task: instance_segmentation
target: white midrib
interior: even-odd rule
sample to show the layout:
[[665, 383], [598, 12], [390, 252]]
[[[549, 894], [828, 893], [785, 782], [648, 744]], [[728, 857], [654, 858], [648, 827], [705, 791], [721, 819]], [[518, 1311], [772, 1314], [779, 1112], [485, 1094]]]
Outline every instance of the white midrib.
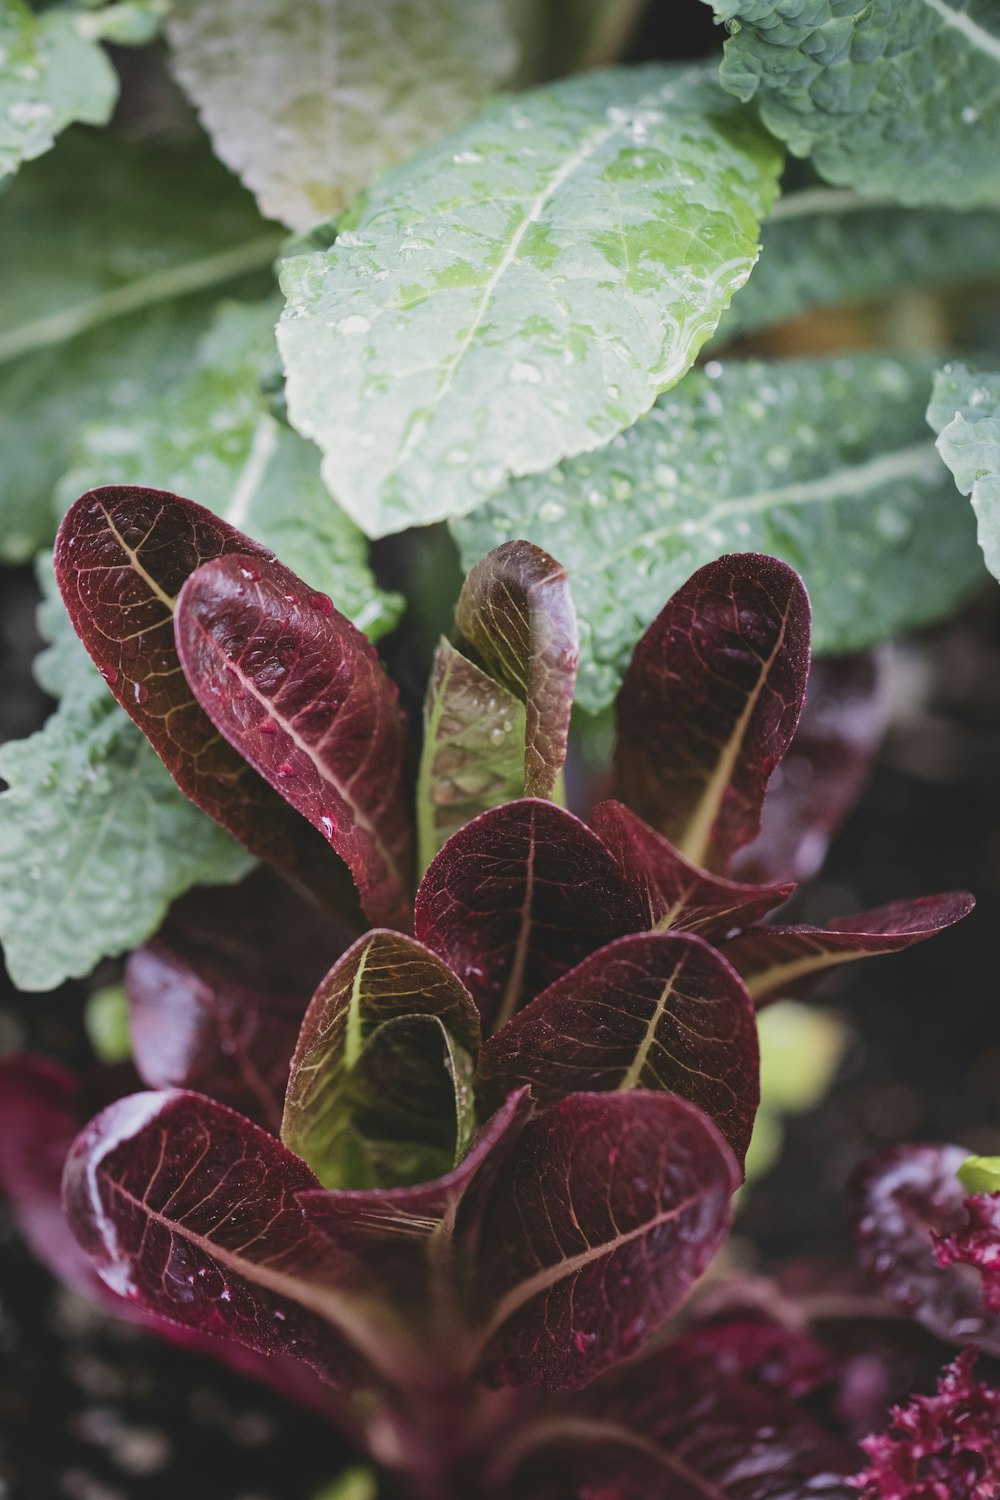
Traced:
[[41, 348], [59, 344], [83, 332], [131, 312], [220, 284], [246, 273], [270, 265], [280, 248], [280, 237], [268, 234], [210, 256], [152, 273], [109, 291], [11, 329], [0, 336], [0, 364]]
[[369, 1323], [357, 1311], [366, 1301], [360, 1295], [348, 1296], [338, 1294], [257, 1262], [243, 1260], [239, 1254], [185, 1228], [179, 1223], [154, 1210], [115, 1180], [109, 1179], [114, 1191], [172, 1236], [177, 1235], [212, 1260], [241, 1278], [285, 1298], [319, 1317], [334, 1327], [378, 1369], [391, 1378], [400, 1374], [395, 1361], [386, 1359]]
[[[903, 478], [929, 478], [942, 462], [932, 441], [928, 440], [899, 449], [856, 465], [835, 469], [820, 477], [732, 498], [715, 504], [697, 518], [697, 529], [706, 530], [731, 516], [759, 513], [784, 506], [835, 503], [865, 495], [878, 486]], [[611, 558], [605, 556], [597, 559], [597, 565], [603, 569], [641, 547], [649, 547], [677, 535], [677, 522], [641, 533], [629, 539], [627, 545]]]
[[250, 508], [263, 480], [264, 475], [277, 447], [280, 429], [276, 419], [267, 412], [261, 412], [254, 429], [248, 454], [234, 486], [224, 518], [227, 523], [239, 529], [245, 525]]
[[976, 48], [995, 60], [1000, 61], [1000, 38], [989, 33], [968, 15], [954, 10], [942, 0], [924, 0], [924, 3], [944, 21], [946, 25], [958, 31]]
[[678, 850], [688, 861], [699, 866], [703, 864], [710, 845], [712, 832], [728, 786], [751, 718], [766, 684], [775, 660], [784, 643], [788, 619], [787, 607], [776, 640], [768, 657], [762, 665], [756, 682], [737, 721], [721, 753], [683, 836], [677, 843]]
[[616, 1422], [567, 1417], [549, 1419], [534, 1430], [530, 1429], [520, 1441], [515, 1437], [504, 1459], [503, 1476], [513, 1475], [518, 1466], [529, 1453], [548, 1444], [568, 1439], [584, 1443], [613, 1443], [633, 1450], [684, 1482], [693, 1492], [707, 1500], [727, 1500], [724, 1492], [693, 1470], [680, 1458], [669, 1453], [651, 1440]]
[[681, 959], [677, 964], [671, 977], [664, 983], [653, 1012], [649, 1019], [644, 1036], [625, 1075], [617, 1087], [619, 1091], [629, 1090], [638, 1086], [650, 1052], [656, 1037], [656, 1032], [665, 1013], [668, 1003], [675, 991], [676, 981], [685, 961]]
[[423, 419], [412, 424], [396, 460], [396, 469], [406, 461], [425, 430], [431, 411], [439, 405], [451, 388], [455, 374], [480, 328], [499, 284], [516, 259], [521, 246], [530, 228], [538, 222], [547, 204], [565, 184], [567, 180], [600, 150], [623, 126], [612, 123], [585, 141], [576, 152], [565, 160], [534, 199], [485, 285], [478, 305], [465, 336], [451, 359], [444, 364], [439, 382]]
[[631, 1230], [618, 1234], [614, 1240], [601, 1243], [575, 1255], [561, 1260], [554, 1266], [545, 1267], [513, 1288], [496, 1305], [479, 1338], [479, 1347], [483, 1348], [498, 1330], [516, 1311], [542, 1292], [558, 1284], [590, 1265], [615, 1253], [624, 1246], [647, 1236], [659, 1227], [679, 1217], [695, 1202], [695, 1198], [688, 1198], [657, 1214]]
[[[258, 703], [310, 762], [320, 779], [332, 788], [345, 805], [350, 808], [355, 824], [368, 834], [387, 870], [391, 872], [399, 884], [403, 884], [398, 868], [373, 823], [345, 786], [332, 772], [316, 751], [297, 731], [292, 724], [276, 707], [273, 701], [261, 694], [253, 680], [246, 676], [238, 664], [227, 659], [227, 666], [231, 668], [239, 682]], [[199, 626], [213, 650], [217, 650], [217, 643]]]

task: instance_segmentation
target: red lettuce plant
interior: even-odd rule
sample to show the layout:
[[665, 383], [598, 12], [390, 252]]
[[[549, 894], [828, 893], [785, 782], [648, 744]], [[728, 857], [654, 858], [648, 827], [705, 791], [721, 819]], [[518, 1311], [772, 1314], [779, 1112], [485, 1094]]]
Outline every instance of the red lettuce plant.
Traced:
[[[796, 735], [809, 669], [809, 603], [798, 576], [780, 561], [748, 553], [704, 566], [672, 598], [638, 645], [619, 697], [615, 792], [585, 823], [558, 803], [576, 668], [576, 624], [565, 571], [531, 544], [507, 543], [472, 570], [456, 609], [456, 641], [440, 645], [428, 694], [413, 833], [406, 726], [394, 690], [371, 647], [336, 610], [265, 551], [194, 503], [156, 490], [110, 488], [85, 494], [65, 517], [55, 567], [71, 619], [109, 685], [191, 799], [297, 884], [298, 894], [261, 898], [236, 922], [189, 901], [126, 968], [139, 1071], [154, 1090], [122, 1096], [85, 1125], [69, 1152], [62, 1186], [68, 1223], [107, 1287], [144, 1314], [312, 1372], [340, 1422], [417, 1495], [768, 1500], [848, 1495], [859, 1453], [808, 1415], [801, 1402], [827, 1376], [815, 1345], [787, 1329], [732, 1326], [668, 1337], [688, 1294], [724, 1240], [760, 1093], [754, 1005], [804, 990], [829, 967], [919, 942], [969, 912], [967, 895], [930, 897], [816, 927], [760, 924], [795, 888], [763, 869], [758, 884], [734, 880], [730, 863], [757, 839], [767, 782]], [[57, 1102], [64, 1141], [77, 1103], [65, 1090]], [[819, 840], [833, 821], [827, 800], [813, 811]], [[801, 847], [784, 827], [775, 847]]]

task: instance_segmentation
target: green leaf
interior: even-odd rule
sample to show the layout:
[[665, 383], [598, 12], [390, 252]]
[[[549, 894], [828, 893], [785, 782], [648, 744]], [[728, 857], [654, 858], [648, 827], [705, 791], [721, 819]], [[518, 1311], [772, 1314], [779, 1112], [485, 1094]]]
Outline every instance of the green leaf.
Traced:
[[261, 222], [251, 201], [201, 145], [131, 145], [113, 136], [71, 131], [53, 154], [16, 180], [0, 201], [0, 448], [0, 561], [21, 562], [52, 540], [57, 517], [50, 501], [53, 488], [66, 467], [78, 426], [98, 417], [124, 424], [154, 393], [169, 388], [191, 359], [220, 288], [261, 294], [272, 281], [267, 271], [280, 245], [280, 236]]
[[754, 550], [778, 556], [801, 571], [812, 597], [815, 648], [825, 652], [851, 652], [948, 612], [982, 573], [970, 519], [964, 515], [926, 433], [923, 416], [932, 365], [926, 360], [860, 355], [797, 362], [713, 364], [692, 373], [649, 414], [600, 453], [566, 462], [548, 474], [513, 484], [477, 515], [452, 525], [467, 567], [505, 539], [524, 536], [559, 556], [570, 577], [580, 625], [581, 665], [577, 701], [593, 712], [612, 701], [635, 642], [670, 595], [701, 565], [726, 552]]
[[848, 1032], [835, 1013], [785, 999], [758, 1013], [761, 1100], [747, 1157], [746, 1179], [761, 1178], [775, 1165], [784, 1136], [783, 1116], [805, 1113], [819, 1105], [832, 1085], [848, 1044]]
[[142, 484], [154, 477], [158, 486], [190, 496], [277, 553], [281, 560], [313, 587], [331, 596], [337, 608], [375, 640], [398, 622], [402, 600], [378, 591], [368, 566], [368, 545], [362, 534], [332, 502], [320, 478], [318, 451], [269, 412], [261, 384], [278, 367], [273, 328], [280, 307], [276, 298], [255, 304], [223, 303], [199, 349], [190, 373], [164, 394], [120, 420], [85, 427], [78, 438], [71, 469], [57, 488], [58, 509], [65, 510], [83, 491], [104, 484]]
[[718, 329], [718, 341], [792, 318], [813, 308], [870, 300], [913, 287], [936, 287], [995, 273], [1000, 232], [1000, 213], [985, 211], [951, 214], [933, 210], [905, 209], [852, 192], [820, 185], [792, 191], [780, 199], [763, 228], [761, 257], [748, 283], [734, 298]]
[[111, 984], [92, 991], [85, 1002], [84, 1024], [88, 1039], [98, 1059], [103, 1063], [116, 1064], [132, 1060], [129, 1000], [123, 984]]
[[97, 42], [87, 14], [74, 7], [54, 8], [37, 15], [24, 0], [0, 0], [0, 181], [14, 173], [23, 162], [39, 157], [51, 148], [57, 135], [75, 120], [99, 126], [108, 122], [118, 94], [118, 81], [114, 68]]
[[197, 882], [228, 883], [242, 878], [254, 862], [232, 838], [186, 801], [145, 739], [122, 713], [96, 675], [92, 690], [64, 703], [38, 734], [0, 747], [0, 774], [10, 786], [0, 797], [0, 934], [11, 979], [20, 989], [51, 990], [67, 978], [85, 976], [102, 957], [134, 947], [159, 926], [172, 899]]
[[426, 1181], [451, 1169], [466, 1151], [476, 1122], [472, 1081], [480, 1037], [479, 1015], [465, 987], [439, 959], [413, 939], [389, 930], [375, 930], [356, 942], [322, 981], [305, 1016], [291, 1066], [282, 1127], [282, 1141], [311, 1166], [325, 1186], [363, 1188]]
[[378, 1500], [378, 1482], [376, 1474], [370, 1469], [359, 1467], [353, 1467], [311, 1495], [310, 1500]]
[[978, 536], [987, 566], [996, 578], [1000, 578], [1000, 372], [978, 372], [956, 363], [947, 366], [935, 376], [932, 398], [927, 413], [927, 420], [938, 434], [937, 449], [953, 474], [960, 491], [971, 498], [978, 525]]
[[987, 1157], [979, 1156], [971, 1156], [962, 1164], [958, 1174], [960, 1180], [971, 1195], [1000, 1193], [1000, 1156]]
[[524, 795], [525, 708], [518, 698], [459, 652], [446, 640], [442, 640], [435, 656], [424, 710], [424, 737], [417, 788], [417, 823], [419, 864], [422, 872], [452, 834], [482, 812]]
[[300, 230], [336, 214], [379, 171], [414, 154], [466, 120], [487, 96], [511, 77], [520, 56], [506, 0], [421, 0], [297, 0], [291, 9], [285, 0], [174, 0], [167, 28], [177, 77], [197, 107], [217, 153], [257, 196], [262, 212]]
[[281, 278], [288, 304], [279, 328], [291, 421], [324, 450], [324, 479], [348, 513], [371, 537], [471, 511], [513, 476], [545, 470], [562, 457], [599, 447], [648, 408], [656, 395], [683, 375], [756, 258], [758, 223], [772, 201], [779, 158], [776, 148], [701, 71], [654, 67], [593, 73], [497, 105], [446, 142], [378, 179], [331, 248], [284, 261]]
[[1000, 127], [1000, 14], [991, 0], [812, 0], [706, 0], [733, 31], [726, 45], [719, 81], [741, 100], [757, 99], [763, 122], [798, 156], [810, 155], [818, 171], [830, 182], [914, 204], [929, 203], [961, 208], [1000, 203], [1000, 158], [995, 147]]

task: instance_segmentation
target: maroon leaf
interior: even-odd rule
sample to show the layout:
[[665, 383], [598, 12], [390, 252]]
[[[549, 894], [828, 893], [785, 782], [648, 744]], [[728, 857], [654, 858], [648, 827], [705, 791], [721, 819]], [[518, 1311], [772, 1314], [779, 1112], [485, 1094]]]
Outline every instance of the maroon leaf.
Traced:
[[104, 1286], [69, 1229], [60, 1200], [60, 1186], [65, 1159], [84, 1119], [84, 1084], [78, 1076], [45, 1058], [17, 1055], [0, 1063], [0, 1185], [13, 1207], [19, 1228], [35, 1254], [62, 1282], [90, 1299], [103, 1300]]
[[792, 895], [794, 884], [746, 885], [709, 873], [690, 864], [668, 841], [621, 803], [607, 800], [594, 809], [591, 820], [597, 833], [615, 857], [625, 877], [643, 904], [649, 928], [694, 931], [706, 937], [726, 937], [734, 928], [756, 922]]
[[378, 1309], [368, 1296], [367, 1275], [307, 1221], [295, 1195], [318, 1184], [309, 1169], [274, 1138], [227, 1108], [197, 1094], [177, 1092], [135, 1094], [108, 1107], [79, 1136], [70, 1154], [64, 1176], [64, 1204], [74, 1232], [110, 1288], [150, 1312], [201, 1332], [235, 1340], [264, 1355], [292, 1353], [332, 1384], [370, 1380], [365, 1361], [378, 1371], [396, 1373], [407, 1360], [403, 1338], [387, 1309]]
[[142, 1080], [154, 1089], [182, 1087], [210, 1094], [277, 1134], [288, 1071], [305, 1003], [301, 994], [270, 994], [230, 979], [225, 973], [194, 966], [159, 938], [133, 953], [125, 969], [125, 984], [129, 999], [133, 1055]]
[[761, 927], [749, 930], [723, 946], [724, 955], [742, 977], [758, 1008], [776, 998], [803, 995], [824, 970], [862, 958], [897, 952], [933, 936], [967, 916], [976, 903], [969, 893], [958, 892], [901, 901], [850, 917], [833, 919], [827, 929], [799, 926]]
[[629, 891], [613, 858], [590, 829], [566, 810], [542, 800], [524, 799], [484, 813], [452, 837], [431, 863], [418, 890], [415, 909], [415, 936], [443, 958], [466, 985], [480, 1009], [485, 1032], [504, 1024], [523, 1004], [593, 951], [617, 937], [645, 926], [637, 897]]
[[393, 1186], [439, 1174], [464, 1154], [473, 1126], [472, 1066], [480, 1041], [479, 1015], [464, 985], [438, 957], [415, 940], [393, 931], [373, 930], [355, 943], [321, 982], [305, 1016], [290, 1073], [281, 1132], [284, 1143], [310, 1164], [325, 1185], [340, 1187]]
[[[477, 1371], [493, 1385], [536, 1383], [554, 1387], [578, 1387], [646, 1342], [678, 1307], [725, 1237], [730, 1199], [741, 1176], [729, 1148], [712, 1123], [697, 1109], [674, 1096], [637, 1091], [626, 1094], [577, 1094], [528, 1123], [501, 1166], [475, 1224], [475, 1270], [471, 1306], [483, 1322]], [[463, 1213], [459, 1217], [459, 1240], [463, 1237]]]
[[579, 653], [576, 618], [566, 570], [541, 549], [526, 541], [515, 539], [490, 552], [468, 575], [455, 610], [456, 644], [460, 651], [526, 706], [524, 770], [527, 796], [550, 797], [565, 760]]
[[129, 998], [133, 1056], [142, 1080], [152, 1088], [183, 1087], [208, 1094], [278, 1133], [289, 1066], [303, 1016], [314, 988], [342, 947], [328, 917], [272, 871], [262, 867], [237, 887], [210, 888], [178, 901], [157, 938], [133, 954], [125, 967], [125, 984]]
[[963, 1200], [968, 1222], [952, 1234], [933, 1236], [936, 1262], [943, 1267], [965, 1265], [975, 1268], [981, 1275], [985, 1305], [991, 1313], [1000, 1313], [1000, 1192], [991, 1194], [975, 1194]]
[[503, 1096], [519, 1085], [530, 1084], [533, 1096], [543, 1107], [575, 1092], [641, 1089], [667, 1091], [698, 1105], [717, 1125], [742, 1164], [759, 1102], [759, 1053], [754, 1009], [741, 981], [719, 953], [696, 935], [659, 933], [627, 935], [596, 952], [550, 986], [485, 1044], [480, 1058], [479, 1081], [487, 1099]]
[[463, 1161], [451, 1173], [430, 1182], [412, 1187], [358, 1191], [306, 1190], [298, 1198], [308, 1219], [329, 1235], [333, 1243], [367, 1263], [392, 1295], [405, 1298], [409, 1308], [426, 1292], [428, 1276], [438, 1267], [443, 1276], [453, 1275], [451, 1242], [458, 1211], [474, 1180], [479, 1188], [492, 1179], [532, 1113], [527, 1089], [512, 1094], [479, 1132]]
[[809, 601], [798, 575], [779, 560], [755, 554], [734, 554], [699, 569], [675, 595], [639, 641], [619, 694], [615, 766], [620, 798], [672, 842], [689, 863], [723, 872], [732, 854], [756, 837], [767, 781], [789, 745], [799, 717], [809, 665]]
[[859, 797], [888, 724], [890, 698], [887, 689], [889, 647], [850, 657], [821, 657], [812, 662], [803, 712], [787, 755], [774, 773], [765, 798], [760, 833], [753, 843], [736, 856], [733, 873], [748, 881], [808, 880], [821, 868], [831, 838]]
[[743, 1380], [723, 1374], [712, 1359], [673, 1344], [614, 1370], [516, 1435], [499, 1461], [509, 1500], [709, 1500], [837, 1500], [851, 1500], [854, 1492], [847, 1477], [857, 1466], [857, 1456], [821, 1430], [794, 1405]]
[[672, 1346], [677, 1354], [711, 1362], [722, 1376], [745, 1381], [756, 1387], [771, 1391], [796, 1402], [833, 1379], [837, 1370], [837, 1363], [828, 1349], [796, 1330], [769, 1322], [744, 1321], [709, 1325], [687, 1330]]
[[286, 1355], [265, 1357], [158, 1317], [122, 1297], [105, 1284], [69, 1226], [60, 1196], [65, 1161], [81, 1128], [95, 1107], [123, 1087], [134, 1088], [135, 1077], [131, 1069], [102, 1069], [86, 1080], [43, 1058], [21, 1054], [0, 1063], [0, 1186], [9, 1199], [18, 1227], [37, 1258], [62, 1283], [119, 1318], [135, 1323], [151, 1334], [215, 1358], [241, 1374], [262, 1381], [290, 1399], [331, 1416], [331, 1392], [304, 1365]]
[[316, 594], [281, 565], [254, 557], [225, 556], [204, 565], [189, 577], [177, 602], [175, 633], [183, 670], [202, 708], [233, 747], [271, 786], [318, 829], [351, 870], [370, 920], [392, 926], [407, 925], [413, 856], [411, 824], [404, 786], [405, 721], [397, 703], [397, 694], [370, 644], [324, 595]]
[[943, 1371], [935, 1396], [916, 1395], [907, 1407], [893, 1409], [888, 1432], [862, 1440], [862, 1445], [872, 1462], [854, 1481], [864, 1500], [995, 1500], [1000, 1491], [1000, 1392], [972, 1380], [976, 1352], [968, 1349]]
[[115, 697], [146, 736], [185, 795], [258, 856], [280, 865], [334, 902], [342, 890], [337, 865], [316, 835], [222, 737], [198, 704], [180, 666], [174, 635], [174, 617], [178, 594], [189, 575], [207, 560], [238, 553], [275, 567], [273, 555], [199, 505], [164, 491], [139, 487], [109, 486], [83, 494], [65, 516], [55, 542], [55, 573], [71, 621]]
[[952, 1266], [944, 1270], [936, 1263], [933, 1237], [952, 1235], [966, 1226], [965, 1190], [956, 1174], [969, 1154], [957, 1146], [929, 1145], [904, 1145], [878, 1154], [861, 1167], [850, 1183], [848, 1202], [861, 1261], [877, 1280], [885, 1294], [938, 1337], [957, 1344], [975, 1343], [1000, 1355], [1000, 1314], [987, 1310], [980, 1278], [966, 1266]]

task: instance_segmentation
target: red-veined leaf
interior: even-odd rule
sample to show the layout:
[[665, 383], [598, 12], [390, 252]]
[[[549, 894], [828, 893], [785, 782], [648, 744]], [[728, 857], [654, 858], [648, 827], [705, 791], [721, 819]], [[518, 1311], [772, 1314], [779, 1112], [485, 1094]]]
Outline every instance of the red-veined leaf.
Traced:
[[615, 857], [625, 877], [640, 898], [647, 913], [647, 925], [653, 929], [692, 931], [711, 938], [723, 938], [735, 928], [756, 922], [794, 893], [794, 884], [745, 885], [691, 866], [669, 841], [618, 801], [605, 801], [594, 810], [591, 820], [596, 832]]
[[802, 715], [788, 752], [772, 776], [764, 803], [760, 831], [755, 841], [735, 856], [733, 872], [740, 880], [765, 881], [788, 879], [800, 882], [811, 878], [822, 865], [831, 838], [859, 797], [888, 724], [891, 703], [888, 682], [891, 648], [885, 646], [876, 651], [847, 657], [821, 657], [812, 661]]
[[369, 1369], [396, 1374], [410, 1366], [407, 1344], [391, 1313], [368, 1297], [368, 1274], [307, 1221], [296, 1194], [319, 1184], [309, 1169], [273, 1137], [224, 1106], [191, 1092], [134, 1094], [109, 1106], [86, 1127], [73, 1146], [64, 1172], [64, 1201], [70, 1224], [107, 1285], [146, 1310], [201, 1332], [237, 1341], [264, 1355], [292, 1353], [333, 1385], [372, 1381]]
[[132, 954], [125, 968], [133, 1055], [142, 1080], [153, 1089], [180, 1087], [206, 1093], [278, 1133], [289, 1065], [303, 1017], [314, 988], [342, 946], [327, 916], [272, 871], [262, 867], [237, 887], [202, 889], [176, 903], [158, 937]]
[[526, 1002], [591, 952], [619, 936], [644, 927], [643, 912], [612, 857], [594, 833], [570, 813], [544, 800], [524, 799], [486, 812], [453, 836], [430, 865], [418, 890], [415, 908], [415, 936], [443, 958], [466, 985], [480, 1009], [485, 1032], [504, 1023]]
[[618, 697], [615, 766], [619, 797], [666, 837], [691, 864], [723, 872], [733, 854], [756, 836], [768, 780], [790, 744], [799, 717], [808, 673], [810, 614], [808, 598], [797, 574], [781, 561], [756, 554], [733, 554], [700, 568], [676, 594], [638, 642]]
[[666, 1090], [696, 1104], [716, 1123], [741, 1163], [745, 1157], [759, 1100], [759, 1055], [754, 1008], [739, 978], [715, 949], [693, 934], [630, 934], [597, 951], [555, 982], [487, 1042], [480, 1057], [479, 1081], [487, 1100], [529, 1083], [535, 1100], [543, 1107], [578, 1091]]
[[164, 491], [139, 487], [109, 486], [81, 495], [64, 518], [55, 543], [55, 574], [71, 621], [115, 697], [146, 736], [185, 795], [258, 856], [278, 864], [334, 902], [339, 898], [342, 874], [321, 841], [221, 735], [199, 705], [181, 669], [173, 631], [177, 598], [187, 578], [207, 560], [236, 553], [277, 568], [273, 555], [198, 504]]
[[160, 1317], [121, 1296], [103, 1281], [69, 1226], [62, 1202], [62, 1177], [67, 1155], [87, 1119], [99, 1105], [136, 1085], [132, 1068], [101, 1068], [89, 1077], [77, 1076], [46, 1058], [19, 1054], [0, 1063], [0, 1185], [7, 1196], [17, 1225], [36, 1257], [62, 1283], [115, 1317], [137, 1324], [159, 1338], [209, 1356], [277, 1390], [284, 1397], [343, 1421], [347, 1412], [334, 1404], [333, 1393], [309, 1368], [288, 1354], [262, 1355]]
[[[702, 1112], [675, 1096], [636, 1091], [628, 1093], [572, 1095], [528, 1123], [505, 1159], [474, 1223], [472, 1311], [483, 1322], [477, 1371], [493, 1385], [536, 1383], [558, 1388], [581, 1386], [609, 1365], [638, 1350], [676, 1310], [721, 1243], [727, 1228], [730, 1198], [741, 1178], [735, 1161], [721, 1134]], [[459, 1241], [463, 1234], [464, 1209], [459, 1215]]]
[[474, 1181], [479, 1189], [493, 1177], [533, 1111], [527, 1089], [512, 1093], [481, 1129], [461, 1163], [444, 1177], [411, 1187], [357, 1191], [307, 1190], [298, 1196], [307, 1217], [338, 1245], [364, 1261], [395, 1296], [404, 1298], [411, 1309], [428, 1289], [442, 1291], [432, 1277], [436, 1267], [447, 1284], [443, 1295], [452, 1294], [457, 1286], [451, 1241], [458, 1210]]
[[719, 1370], [712, 1359], [671, 1345], [628, 1363], [521, 1429], [501, 1455], [497, 1466], [508, 1482], [502, 1493], [505, 1500], [696, 1500], [848, 1500], [856, 1494], [848, 1477], [857, 1466], [857, 1453], [828, 1435], [790, 1402]]
[[897, 952], [933, 936], [967, 916], [976, 903], [969, 893], [957, 892], [896, 902], [855, 916], [831, 920], [827, 929], [804, 926], [765, 926], [749, 930], [724, 945], [723, 954], [742, 977], [757, 1007], [775, 999], [803, 995], [826, 969], [862, 958]]
[[252, 556], [224, 556], [202, 566], [186, 582], [177, 601], [175, 634], [183, 670], [202, 708], [230, 744], [271, 786], [318, 830], [351, 870], [370, 920], [392, 926], [407, 925], [413, 853], [411, 823], [405, 795], [405, 724], [396, 693], [368, 640], [330, 603], [279, 564]]

